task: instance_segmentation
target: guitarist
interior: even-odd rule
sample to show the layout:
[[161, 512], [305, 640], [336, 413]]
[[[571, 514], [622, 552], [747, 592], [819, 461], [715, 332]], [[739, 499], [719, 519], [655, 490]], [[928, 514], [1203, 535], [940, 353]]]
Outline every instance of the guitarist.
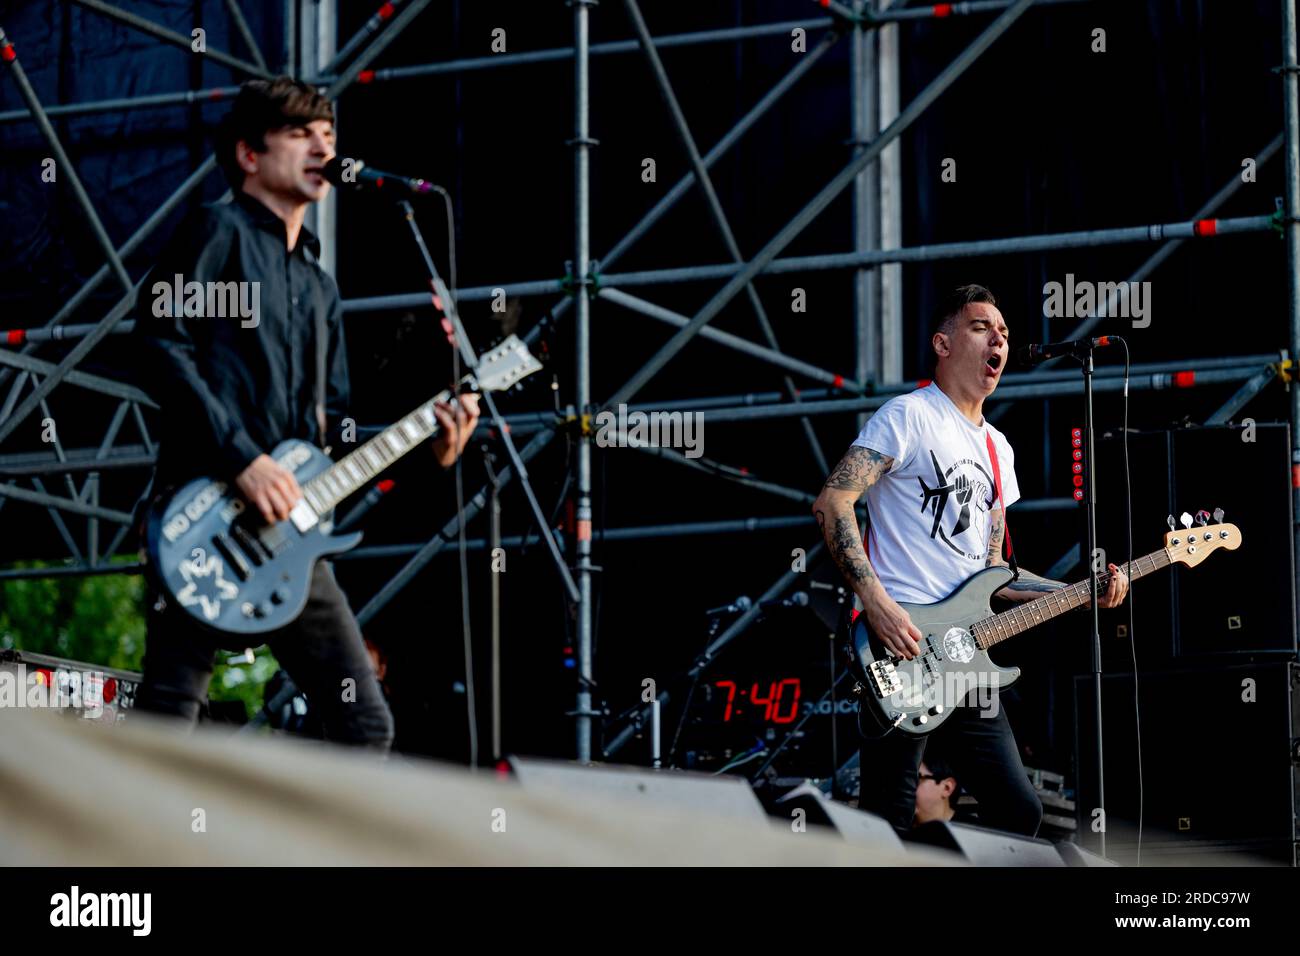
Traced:
[[[294, 477], [267, 454], [279, 442], [293, 437], [336, 448], [350, 397], [341, 304], [336, 284], [318, 265], [319, 242], [303, 224], [308, 204], [322, 200], [331, 189], [321, 169], [336, 154], [333, 106], [312, 87], [286, 77], [245, 82], [218, 133], [217, 158], [233, 192], [235, 201], [207, 207], [176, 236], [139, 295], [136, 332], [163, 415], [155, 489], [164, 490], [205, 474], [231, 481], [268, 523], [285, 520], [303, 494]], [[316, 565], [303, 615], [267, 640], [274, 654], [320, 714], [327, 739], [388, 750], [393, 736], [393, 721], [363, 643], [359, 627], [327, 561]], [[160, 597], [151, 594], [143, 681], [135, 707], [195, 720], [205, 702], [218, 640]], [[432, 448], [445, 469], [462, 453], [479, 418], [475, 396], [465, 396], [459, 403], [434, 409], [442, 429]], [[162, 286], [237, 289], [240, 314], [212, 310], [213, 295], [170, 294]]]
[[[869, 627], [896, 656], [909, 660], [917, 656], [922, 635], [898, 602], [931, 603], [942, 600], [974, 573], [992, 564], [1003, 564], [1004, 513], [1019, 497], [1012, 449], [1001, 432], [983, 419], [983, 402], [996, 389], [1009, 355], [1007, 326], [989, 289], [967, 284], [946, 295], [936, 316], [931, 342], [935, 357], [934, 380], [927, 386], [889, 400], [876, 411], [828, 479], [813, 508], [833, 558], [861, 602]], [[1041, 823], [1042, 807], [1027, 778], [1007, 716], [996, 700], [988, 712], [961, 705], [938, 730], [957, 775], [979, 801], [981, 822], [991, 827], [1033, 836]], [[928, 738], [891, 733], [861, 743], [861, 808], [883, 816], [901, 831], [912, 825], [920, 763]], [[1020, 569], [1018, 578], [998, 595], [1012, 601], [1027, 601], [1066, 586]], [[1099, 606], [1116, 607], [1127, 594], [1128, 579], [1111, 563], [1112, 580]], [[870, 521], [866, 548], [855, 517], [854, 504], [866, 492]]]

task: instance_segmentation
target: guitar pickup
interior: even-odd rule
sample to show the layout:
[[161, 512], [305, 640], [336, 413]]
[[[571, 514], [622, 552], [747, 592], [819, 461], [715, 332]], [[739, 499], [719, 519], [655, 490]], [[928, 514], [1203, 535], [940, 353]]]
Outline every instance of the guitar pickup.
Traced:
[[241, 525], [235, 523], [231, 528], [232, 533], [245, 554], [250, 558], [255, 565], [260, 565], [272, 556], [269, 552], [264, 550], [260, 542]]
[[222, 534], [213, 535], [212, 541], [214, 545], [226, 559], [228, 565], [232, 567], [241, 580], [248, 580], [252, 573], [251, 568], [243, 556], [228, 537]]

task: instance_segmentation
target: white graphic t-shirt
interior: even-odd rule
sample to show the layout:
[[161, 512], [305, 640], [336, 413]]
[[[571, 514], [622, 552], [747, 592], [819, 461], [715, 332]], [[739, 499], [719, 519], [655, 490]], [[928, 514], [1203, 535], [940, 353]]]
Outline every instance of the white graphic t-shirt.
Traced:
[[[929, 603], [942, 600], [967, 578], [985, 567], [991, 528], [990, 510], [996, 505], [1004, 509], [1020, 499], [1012, 449], [1002, 433], [986, 421], [977, 427], [962, 415], [936, 383], [887, 401], [869, 420], [854, 443], [894, 458], [890, 471], [866, 491], [869, 514], [868, 557], [888, 595], [900, 602]], [[997, 502], [994, 477], [985, 434], [991, 434], [996, 448], [1005, 503]]]

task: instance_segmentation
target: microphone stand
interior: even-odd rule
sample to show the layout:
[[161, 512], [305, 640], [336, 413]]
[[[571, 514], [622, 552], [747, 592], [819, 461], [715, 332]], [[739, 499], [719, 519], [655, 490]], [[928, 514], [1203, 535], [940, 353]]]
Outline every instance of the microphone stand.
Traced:
[[[580, 600], [579, 591], [556, 542], [529, 480], [525, 466], [513, 442], [507, 425], [497, 408], [491, 393], [483, 390], [480, 394], [507, 454], [514, 474], [518, 479], [535, 517], [571, 602], [576, 603]], [[411, 204], [403, 198], [397, 204], [409, 226], [428, 274], [435, 305], [451, 323], [456, 346], [469, 373], [475, 373], [479, 363], [459, 316], [454, 300], [437, 270], [415, 217]]]
[[[494, 566], [491, 581], [491, 693], [492, 752], [494, 762], [501, 760], [501, 667], [500, 638], [501, 610], [500, 577]], [[488, 540], [489, 552], [495, 564], [497, 550], [501, 548], [501, 525], [500, 480], [494, 467], [495, 457], [488, 446], [484, 445], [481, 450], [489, 483], [488, 504], [489, 527]]]
[[1093, 402], [1094, 347], [1090, 338], [1077, 343], [1074, 357], [1081, 362], [1084, 381], [1085, 409], [1085, 423], [1084, 432], [1086, 552], [1085, 561], [1090, 582], [1092, 639], [1091, 643], [1093, 687], [1095, 709], [1096, 763], [1098, 806], [1102, 811], [1102, 827], [1100, 831], [1100, 854], [1104, 857], [1106, 853], [1103, 722], [1102, 705], [1101, 658], [1098, 580], [1093, 564], [1096, 545], [1096, 523], [1095, 446]]

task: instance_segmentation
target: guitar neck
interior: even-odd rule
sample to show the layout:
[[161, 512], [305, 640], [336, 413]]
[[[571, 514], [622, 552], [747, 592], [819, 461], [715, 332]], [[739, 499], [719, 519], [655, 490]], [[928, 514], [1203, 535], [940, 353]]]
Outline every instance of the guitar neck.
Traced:
[[[1086, 604], [1091, 596], [1090, 581], [1086, 579], [1059, 590], [1049, 592], [1042, 597], [1018, 605], [1012, 609], [989, 617], [971, 627], [971, 633], [983, 649], [1014, 636], [1055, 617]], [[1127, 566], [1126, 574], [1131, 581], [1165, 567], [1171, 563], [1168, 551], [1162, 549], [1136, 559]], [[1111, 573], [1107, 571], [1097, 575], [1099, 595], [1103, 593], [1109, 585]]]
[[452, 395], [451, 390], [444, 390], [384, 430], [379, 434], [302, 485], [305, 498], [318, 515], [322, 515], [376, 477], [415, 447], [438, 434], [440, 427], [434, 413], [434, 404], [448, 401]]

